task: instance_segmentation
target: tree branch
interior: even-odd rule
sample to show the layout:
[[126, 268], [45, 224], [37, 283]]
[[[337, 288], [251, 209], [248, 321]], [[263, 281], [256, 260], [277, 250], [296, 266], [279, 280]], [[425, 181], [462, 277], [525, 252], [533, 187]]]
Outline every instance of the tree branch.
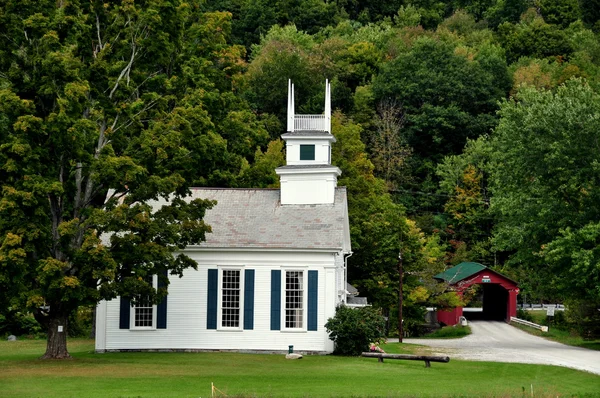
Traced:
[[118, 127], [117, 128], [112, 130], [113, 133], [119, 130], [119, 129], [129, 127], [135, 120], [135, 118], [144, 112], [152, 108], [158, 101], [158, 99], [152, 101], [141, 110], [131, 117], [127, 122], [122, 124]]
[[129, 78], [129, 72], [131, 69], [137, 53], [134, 39], [132, 36], [132, 50], [131, 57], [129, 62], [123, 70], [121, 71], [119, 76], [116, 81], [114, 86], [109, 95], [109, 97], [111, 100], [113, 96], [119, 85], [120, 81], [123, 77], [127, 75], [128, 80]]
[[100, 23], [98, 14], [96, 12], [96, 22], [98, 41], [99, 43], [100, 51], [102, 51], [104, 47], [102, 43], [101, 35], [100, 30]]

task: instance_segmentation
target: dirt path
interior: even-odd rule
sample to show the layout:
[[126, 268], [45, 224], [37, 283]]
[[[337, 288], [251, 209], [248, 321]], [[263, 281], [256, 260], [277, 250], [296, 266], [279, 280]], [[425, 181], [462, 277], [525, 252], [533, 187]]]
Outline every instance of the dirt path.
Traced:
[[565, 345], [528, 334], [503, 322], [473, 321], [469, 323], [473, 334], [460, 339], [404, 339], [405, 343], [419, 344], [433, 347], [435, 353], [448, 355], [452, 358], [483, 361], [530, 363], [562, 366], [586, 371], [600, 375], [600, 351], [596, 351]]

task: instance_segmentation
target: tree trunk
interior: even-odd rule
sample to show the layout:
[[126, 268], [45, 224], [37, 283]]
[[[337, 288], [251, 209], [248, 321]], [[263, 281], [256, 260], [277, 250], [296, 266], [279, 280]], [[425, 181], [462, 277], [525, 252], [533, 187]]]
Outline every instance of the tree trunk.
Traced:
[[404, 332], [403, 327], [403, 260], [400, 252], [398, 264], [399, 280], [399, 285], [398, 308], [398, 328], [399, 342], [402, 343], [403, 341], [403, 336]]
[[68, 316], [63, 314], [59, 315], [54, 315], [50, 314], [48, 321], [47, 349], [45, 354], [40, 359], [70, 359], [71, 357], [67, 350], [67, 328]]

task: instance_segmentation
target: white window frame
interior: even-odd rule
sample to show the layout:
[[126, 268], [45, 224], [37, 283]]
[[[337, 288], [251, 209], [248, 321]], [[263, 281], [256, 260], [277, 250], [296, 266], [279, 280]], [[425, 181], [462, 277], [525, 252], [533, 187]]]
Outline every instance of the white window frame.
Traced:
[[[244, 323], [244, 302], [245, 268], [242, 266], [218, 266], [218, 291], [217, 314], [217, 330], [232, 331], [242, 331]], [[239, 290], [240, 294], [239, 299], [239, 322], [237, 327], [223, 326], [223, 318], [222, 320], [223, 312], [223, 277], [224, 271], [238, 271], [240, 283]]]
[[[307, 269], [291, 268], [284, 268], [282, 271], [282, 279], [281, 284], [282, 288], [281, 301], [281, 331], [299, 332], [303, 332], [307, 331], [307, 319], [308, 311], [307, 304], [308, 294], [307, 281], [308, 274]], [[302, 326], [293, 328], [287, 327], [286, 320], [286, 315], [287, 309], [286, 305], [287, 291], [287, 286], [286, 281], [288, 272], [298, 272], [302, 273]]]
[[[157, 305], [155, 304], [152, 305], [152, 322], [151, 326], [136, 326], [136, 314], [138, 306], [134, 304], [131, 309], [130, 314], [130, 330], [156, 330], [157, 322]], [[152, 275], [152, 284], [155, 289], [157, 288], [158, 279], [157, 275]], [[143, 307], [146, 308], [148, 307]]]

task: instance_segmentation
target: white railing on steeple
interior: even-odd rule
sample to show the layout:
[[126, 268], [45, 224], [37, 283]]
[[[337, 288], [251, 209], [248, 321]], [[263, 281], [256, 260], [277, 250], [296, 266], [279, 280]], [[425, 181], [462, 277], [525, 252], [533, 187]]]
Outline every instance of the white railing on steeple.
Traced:
[[295, 115], [294, 120], [294, 131], [310, 130], [323, 131], [328, 131], [327, 125], [327, 121], [325, 115]]
[[294, 86], [290, 79], [288, 82], [288, 101], [287, 124], [287, 131], [291, 132], [298, 131], [326, 131], [331, 133], [331, 90], [329, 81], [326, 79], [325, 98], [325, 110], [324, 114], [318, 115], [295, 115], [295, 109]]

